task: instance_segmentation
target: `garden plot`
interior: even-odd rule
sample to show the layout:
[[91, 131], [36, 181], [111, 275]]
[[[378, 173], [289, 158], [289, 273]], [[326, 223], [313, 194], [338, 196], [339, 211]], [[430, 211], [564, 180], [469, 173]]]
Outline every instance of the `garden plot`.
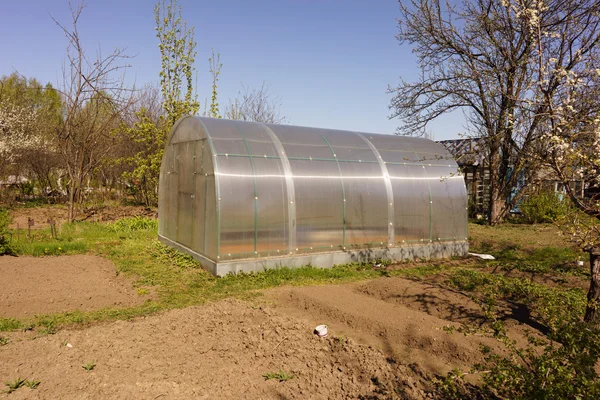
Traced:
[[71, 256], [35, 257], [22, 256], [18, 257], [5, 256], [0, 258], [0, 318], [25, 318], [40, 315], [78, 310], [85, 311], [95, 310], [107, 307], [119, 307], [132, 306], [143, 303], [149, 296], [140, 296], [133, 287], [131, 281], [121, 276], [117, 276], [113, 263], [103, 258], [91, 255], [75, 255]]

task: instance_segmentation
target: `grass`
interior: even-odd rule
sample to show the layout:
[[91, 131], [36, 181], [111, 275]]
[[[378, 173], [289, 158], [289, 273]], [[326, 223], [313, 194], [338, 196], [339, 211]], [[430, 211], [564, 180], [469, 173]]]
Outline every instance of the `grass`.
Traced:
[[5, 382], [5, 384], [8, 388], [8, 393], [11, 393], [17, 390], [25, 385], [25, 383], [26, 379], [19, 377], [14, 380]]
[[[21, 236], [20, 240], [15, 240], [14, 245], [20, 255], [41, 256], [88, 253], [108, 258], [116, 265], [116, 273], [136, 278], [137, 294], [144, 295], [152, 288], [153, 298], [138, 306], [126, 308], [108, 308], [86, 312], [76, 311], [47, 315], [42, 315], [27, 319], [0, 318], [0, 331], [9, 331], [34, 327], [43, 334], [52, 334], [64, 326], [89, 324], [98, 321], [117, 319], [128, 319], [153, 313], [164, 309], [179, 308], [229, 297], [250, 298], [260, 295], [260, 290], [285, 285], [307, 285], [349, 282], [388, 276], [398, 276], [414, 279], [421, 279], [460, 267], [461, 262], [430, 262], [404, 263], [388, 268], [375, 268], [370, 264], [352, 263], [325, 269], [308, 266], [300, 268], [279, 268], [257, 273], [242, 273], [217, 279], [201, 268], [200, 264], [192, 258], [163, 245], [156, 240], [157, 221], [139, 216], [111, 223], [79, 222], [62, 225], [57, 239], [53, 239], [49, 229], [36, 230], [30, 239]], [[549, 225], [508, 225], [493, 228], [471, 224], [472, 252], [491, 252], [498, 257], [498, 263], [507, 267], [541, 271], [567, 269], [569, 263], [582, 255], [573, 248], [565, 244], [565, 239], [557, 235], [557, 229]], [[469, 262], [476, 267], [490, 263]]]
[[82, 368], [87, 371], [91, 371], [96, 367], [96, 363], [95, 361], [91, 361], [82, 365]]
[[294, 376], [283, 371], [284, 370], [280, 370], [277, 372], [268, 372], [263, 374], [264, 379], [266, 380], [275, 379], [279, 381], [279, 382], [283, 382], [294, 378]]
[[31, 380], [26, 380], [24, 384], [27, 387], [31, 389], [37, 389], [37, 388], [41, 382], [37, 380], [33, 379]]

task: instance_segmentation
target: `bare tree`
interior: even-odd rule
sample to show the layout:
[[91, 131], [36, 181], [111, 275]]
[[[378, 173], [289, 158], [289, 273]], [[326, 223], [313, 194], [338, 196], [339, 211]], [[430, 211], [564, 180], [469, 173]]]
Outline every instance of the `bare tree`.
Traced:
[[[393, 117], [400, 118], [405, 124], [398, 130], [405, 135], [422, 132], [430, 122], [445, 113], [461, 109], [466, 114], [469, 133], [484, 140], [488, 153], [487, 160], [491, 175], [491, 197], [489, 219], [492, 224], [499, 223], [520, 198], [514, 195], [518, 180], [531, 180], [535, 166], [531, 163], [546, 144], [542, 137], [550, 109], [549, 99], [562, 92], [566, 82], [556, 75], [548, 80], [537, 79], [546, 73], [541, 69], [552, 59], [568, 71], [584, 67], [588, 53], [597, 47], [596, 17], [598, 12], [598, 2], [590, 0], [465, 0], [458, 4], [436, 0], [413, 0], [400, 2], [401, 17], [398, 21], [400, 29], [397, 37], [400, 42], [411, 44], [423, 74], [416, 82], [401, 81], [400, 85], [389, 90], [394, 96], [390, 106]], [[547, 49], [541, 53], [536, 38], [548, 30], [553, 35], [542, 37]]]
[[84, 183], [113, 147], [114, 142], [110, 131], [117, 128], [124, 112], [132, 103], [131, 91], [125, 87], [123, 71], [129, 66], [124, 62], [129, 58], [122, 49], [116, 49], [107, 56], [103, 56], [99, 48], [94, 57], [89, 57], [81, 41], [78, 29], [79, 20], [86, 4], [82, 2], [75, 6], [69, 1], [71, 16], [71, 26], [67, 27], [53, 18], [55, 22], [63, 31], [68, 41], [65, 64], [63, 68], [63, 78], [58, 89], [62, 96], [64, 111], [63, 121], [57, 131], [59, 147], [69, 179], [68, 187], [69, 205], [68, 220], [72, 221], [75, 216], [75, 205], [81, 200]]
[[280, 114], [281, 99], [273, 96], [270, 92], [270, 88], [268, 84], [263, 83], [259, 89], [249, 89], [242, 85], [242, 90], [238, 93], [238, 97], [232, 101], [226, 108], [225, 116], [230, 119], [269, 123], [274, 123], [274, 124], [287, 122], [287, 118]]

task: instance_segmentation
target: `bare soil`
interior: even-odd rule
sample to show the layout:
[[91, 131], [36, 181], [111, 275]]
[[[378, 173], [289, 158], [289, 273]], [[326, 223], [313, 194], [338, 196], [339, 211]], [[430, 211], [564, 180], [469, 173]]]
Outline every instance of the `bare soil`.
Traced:
[[[456, 367], [465, 370], [484, 359], [479, 347], [486, 345], [501, 352], [497, 340], [481, 335], [465, 335], [458, 333], [450, 334], [446, 328], [451, 326], [460, 327], [462, 323], [484, 323], [482, 308], [467, 296], [432, 284], [394, 277], [377, 279], [364, 283], [307, 287], [282, 288], [271, 291], [268, 295], [286, 313], [306, 318], [314, 324], [324, 323], [333, 328], [338, 335], [354, 338], [360, 342], [383, 350], [387, 358], [404, 365], [417, 364], [429, 374], [445, 374]], [[516, 321], [509, 321], [509, 334], [524, 345], [523, 327]]]
[[[335, 332], [323, 340], [312, 333], [312, 324], [305, 320], [288, 316], [269, 307], [259, 307], [237, 300], [227, 300], [203, 306], [169, 311], [161, 314], [129, 321], [121, 321], [93, 326], [83, 330], [67, 330], [32, 340], [21, 340], [13, 334], [8, 344], [0, 347], [0, 376], [3, 382], [20, 377], [39, 380], [42, 384], [35, 390], [24, 387], [11, 394], [1, 393], [0, 398], [20, 399], [25, 398], [53, 399], [57, 398], [180, 399], [235, 399], [240, 398], [259, 399], [344, 399], [397, 397], [392, 390], [397, 386], [410, 398], [423, 398], [417, 374], [408, 367], [386, 359], [383, 351], [352, 341], [335, 340]], [[265, 380], [263, 374], [281, 370], [292, 375], [292, 379], [280, 382], [276, 379]], [[82, 366], [93, 361], [97, 365], [88, 372]]]
[[73, 256], [39, 257], [14, 257], [6, 256], [0, 257], [0, 317], [11, 317], [22, 318], [53, 313], [78, 310], [86, 311], [115, 306], [131, 306], [139, 304], [149, 297], [139, 296], [130, 281], [122, 276], [116, 276], [116, 269], [110, 261], [100, 257], [89, 255], [75, 255]]
[[[448, 334], [443, 327], [482, 320], [481, 307], [464, 294], [445, 289], [436, 284], [393, 277], [359, 283], [305, 287], [284, 287], [266, 291], [265, 295], [251, 302], [231, 299], [196, 307], [169, 311], [128, 321], [101, 323], [84, 329], [62, 330], [55, 334], [37, 337], [30, 332], [4, 332], [10, 343], [0, 347], [0, 381], [5, 382], [21, 377], [41, 381], [38, 389], [21, 388], [11, 394], [0, 393], [0, 398], [138, 398], [142, 399], [179, 398], [343, 399], [425, 398], [435, 374], [444, 374], [454, 368], [467, 369], [483, 359], [478, 347], [483, 343], [498, 349], [497, 341], [478, 335]], [[91, 270], [80, 270], [80, 283], [56, 288], [56, 298], [73, 296], [73, 289], [86, 281], [101, 286]], [[512, 319], [509, 331], [511, 336], [524, 343], [521, 324]], [[330, 333], [327, 338], [319, 338], [312, 332], [317, 324], [328, 324]], [[290, 380], [265, 379], [263, 374], [281, 371], [294, 376]], [[47, 306], [32, 300], [27, 309], [39, 313]], [[88, 372], [82, 366], [91, 361], [97, 365]], [[42, 280], [28, 285], [35, 288], [44, 287]], [[105, 260], [95, 259], [94, 270]], [[23, 296], [24, 303], [33, 297]]]

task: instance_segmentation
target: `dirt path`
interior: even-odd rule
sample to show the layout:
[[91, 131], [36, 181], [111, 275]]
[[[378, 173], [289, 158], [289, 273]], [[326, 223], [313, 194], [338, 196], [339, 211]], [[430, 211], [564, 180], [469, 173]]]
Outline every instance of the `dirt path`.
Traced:
[[6, 256], [0, 257], [0, 317], [23, 317], [78, 310], [86, 311], [113, 306], [131, 306], [140, 304], [149, 297], [139, 296], [130, 281], [121, 276], [117, 278], [114, 265], [110, 261], [100, 257], [88, 255], [75, 255], [73, 256], [41, 257], [14, 257]]
[[[11, 394], [1, 393], [0, 398], [81, 399], [93, 398], [144, 399], [239, 399], [344, 399], [397, 397], [393, 388], [411, 398], [424, 398], [424, 393], [417, 388], [419, 376], [407, 367], [387, 360], [382, 351], [351, 341], [338, 341], [332, 336], [321, 340], [312, 333], [312, 324], [306, 320], [290, 317], [268, 307], [259, 307], [235, 300], [228, 300], [199, 307], [192, 307], [125, 322], [121, 321], [94, 326], [83, 330], [62, 331], [33, 340], [22, 340], [13, 335], [8, 345], [0, 346], [0, 378], [2, 382], [20, 377], [39, 380], [42, 384], [34, 391], [24, 386]], [[292, 379], [282, 382], [264, 379], [263, 374], [280, 370], [293, 375]], [[81, 366], [92, 361], [97, 364], [93, 370], [87, 371]]]

